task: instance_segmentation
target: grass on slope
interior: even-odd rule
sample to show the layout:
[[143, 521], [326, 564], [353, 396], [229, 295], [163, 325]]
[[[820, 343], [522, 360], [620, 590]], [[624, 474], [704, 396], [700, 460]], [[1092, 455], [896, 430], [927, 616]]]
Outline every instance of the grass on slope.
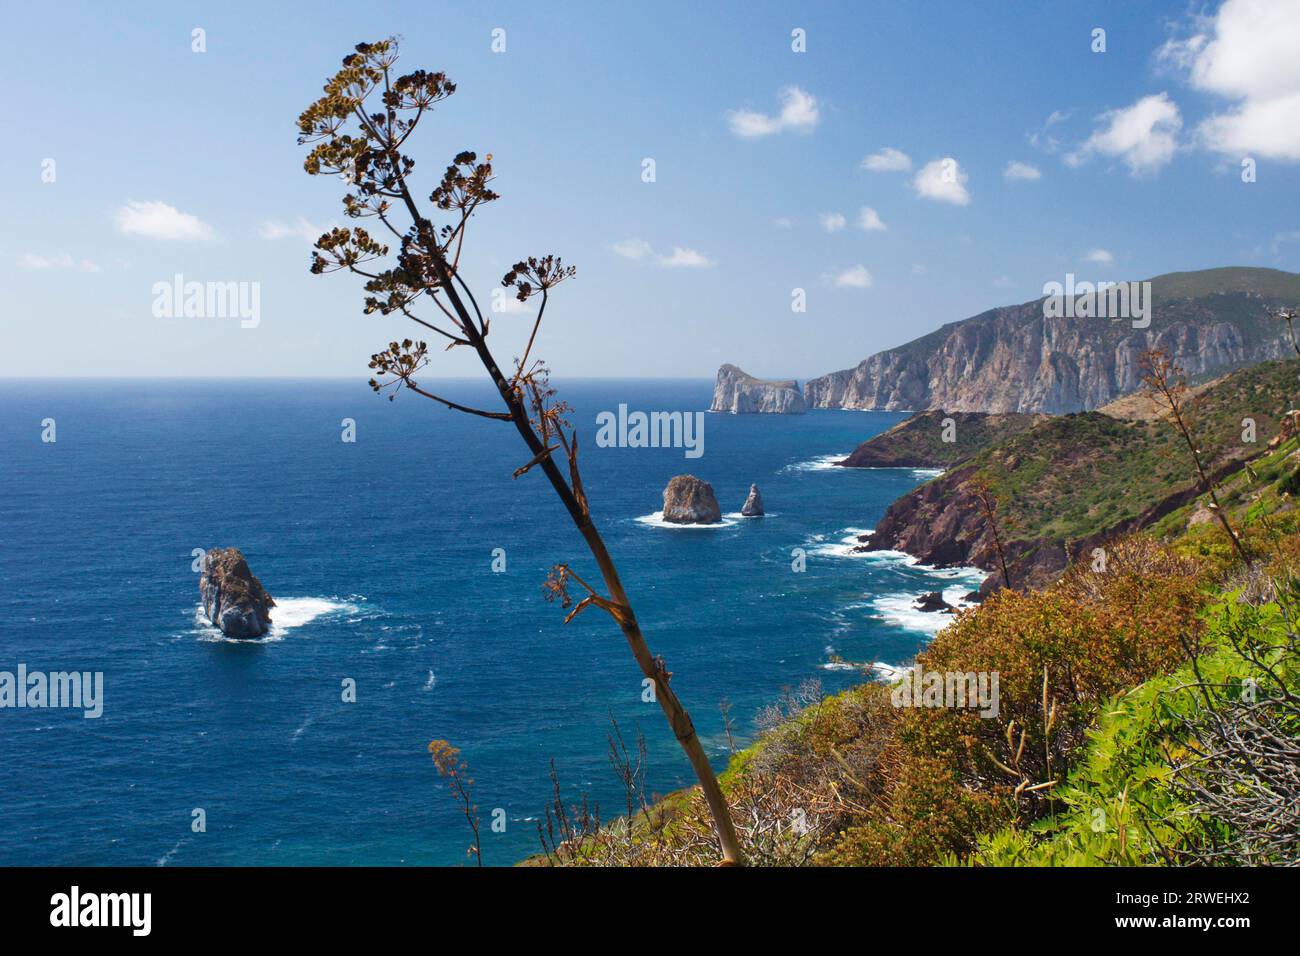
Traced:
[[[949, 468], [973, 457], [981, 451], [1024, 431], [1044, 419], [1043, 415], [1021, 414], [951, 413], [939, 410], [918, 413], [858, 446], [841, 464], [850, 467], [936, 467]], [[945, 428], [945, 420], [951, 420], [953, 426]], [[953, 441], [945, 441], [945, 436], [952, 437]]]
[[[989, 481], [1008, 540], [1056, 539], [1074, 541], [1138, 518], [1176, 493], [1193, 488], [1195, 476], [1183, 438], [1169, 421], [1128, 422], [1092, 412], [1054, 417], [978, 455], [973, 462]], [[1193, 428], [1204, 463], [1211, 472], [1230, 467], [1263, 451], [1269, 439], [1277, 433], [1282, 415], [1296, 404], [1298, 360], [1268, 362], [1235, 372], [1191, 401]], [[1255, 443], [1244, 441], [1244, 418], [1255, 422]]]

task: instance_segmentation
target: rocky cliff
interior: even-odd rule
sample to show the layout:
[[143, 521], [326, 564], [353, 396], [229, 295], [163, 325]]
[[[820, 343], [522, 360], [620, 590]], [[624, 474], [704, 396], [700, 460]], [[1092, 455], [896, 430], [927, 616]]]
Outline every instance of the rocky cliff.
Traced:
[[235, 638], [255, 638], [265, 634], [271, 625], [270, 609], [276, 604], [251, 571], [242, 552], [234, 548], [219, 548], [208, 551], [204, 557], [199, 587], [203, 606], [208, 619], [226, 635]]
[[803, 391], [808, 407], [896, 410], [946, 409], [956, 411], [1065, 413], [1093, 409], [1140, 387], [1138, 357], [1147, 348], [1164, 348], [1193, 380], [1289, 354], [1283, 326], [1271, 315], [1275, 308], [1300, 302], [1300, 275], [1269, 269], [1227, 268], [1161, 276], [1151, 280], [1149, 327], [1135, 330], [1130, 320], [1075, 317], [1046, 317], [1043, 299], [995, 309], [943, 327], [905, 345], [870, 356], [855, 367], [808, 380]]
[[805, 401], [795, 380], [763, 380], [753, 377], [734, 365], [724, 364], [717, 373], [713, 402], [710, 410], [715, 412], [803, 414], [806, 410]]

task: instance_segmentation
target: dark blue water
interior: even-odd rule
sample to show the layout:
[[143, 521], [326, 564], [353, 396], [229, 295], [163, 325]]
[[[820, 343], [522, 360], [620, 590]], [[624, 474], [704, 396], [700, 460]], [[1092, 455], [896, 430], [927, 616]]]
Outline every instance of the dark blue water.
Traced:
[[[0, 669], [103, 671], [105, 712], [95, 721], [74, 710], [0, 709], [5, 786], [0, 793], [0, 864], [455, 864], [464, 862], [469, 832], [428, 758], [428, 741], [449, 738], [472, 768], [488, 863], [508, 864], [539, 848], [534, 823], [549, 799], [548, 762], [553, 757], [569, 797], [586, 790], [613, 816], [622, 798], [605, 753], [611, 712], [630, 738], [640, 726], [649, 741], [649, 785], [662, 794], [692, 780], [656, 704], [641, 701], [641, 676], [615, 626], [596, 610], [563, 627], [561, 609], [543, 602], [540, 584], [556, 561], [592, 571], [580, 540], [539, 472], [511, 480], [527, 457], [511, 426], [449, 412], [415, 396], [380, 401], [361, 382], [4, 382], [0, 389]], [[741, 743], [753, 736], [756, 711], [809, 677], [833, 692], [864, 677], [824, 668], [833, 653], [854, 661], [907, 662], [934, 629], [934, 619], [908, 610], [911, 596], [940, 587], [965, 590], [972, 578], [920, 569], [895, 556], [848, 556], [845, 537], [872, 526], [890, 502], [926, 477], [910, 470], [846, 471], [823, 463], [903, 417], [884, 413], [820, 412], [801, 417], [708, 415], [703, 458], [687, 461], [680, 449], [596, 448], [595, 415], [625, 402], [635, 409], [696, 410], [708, 407], [710, 382], [584, 382], [562, 385], [582, 432], [584, 476], [594, 510], [654, 650], [666, 656], [677, 689], [720, 767], [728, 754], [718, 702], [729, 699]], [[226, 643], [198, 617], [193, 549], [238, 545], [279, 605], [273, 639], [257, 644]], [[725, 512], [738, 511], [752, 481], [760, 484], [770, 516], [713, 529], [664, 529], [638, 519], [658, 511], [667, 479], [685, 471], [712, 482]], [[479, 382], [446, 387], [485, 406], [492, 398]], [[494, 807], [505, 810], [506, 833], [486, 829]], [[57, 442], [40, 441], [45, 418], [56, 419]], [[340, 440], [345, 417], [356, 420], [356, 443]], [[506, 549], [506, 573], [490, 568], [496, 547]], [[191, 831], [194, 809], [206, 812], [207, 832]], [[791, 570], [796, 547], [807, 552], [806, 572]], [[342, 701], [343, 680], [356, 681], [357, 701]]]

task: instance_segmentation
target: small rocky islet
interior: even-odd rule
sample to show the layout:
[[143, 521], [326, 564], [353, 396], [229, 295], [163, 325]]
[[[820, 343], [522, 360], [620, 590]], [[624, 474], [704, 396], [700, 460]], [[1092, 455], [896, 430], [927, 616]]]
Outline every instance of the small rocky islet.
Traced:
[[[722, 522], [722, 513], [711, 484], [691, 474], [674, 476], [668, 483], [663, 494], [662, 520], [674, 524], [718, 524]], [[760, 517], [765, 514], [762, 497], [757, 484], [751, 484], [748, 495], [739, 513], [745, 517]]]
[[676, 524], [715, 524], [721, 522], [721, 512], [712, 485], [692, 475], [678, 475], [669, 480], [663, 494], [663, 521]]
[[208, 551], [203, 557], [199, 587], [203, 609], [209, 621], [228, 637], [239, 639], [250, 639], [265, 636], [271, 624], [270, 609], [275, 606], [275, 602], [251, 570], [243, 553], [238, 548], [216, 548]]

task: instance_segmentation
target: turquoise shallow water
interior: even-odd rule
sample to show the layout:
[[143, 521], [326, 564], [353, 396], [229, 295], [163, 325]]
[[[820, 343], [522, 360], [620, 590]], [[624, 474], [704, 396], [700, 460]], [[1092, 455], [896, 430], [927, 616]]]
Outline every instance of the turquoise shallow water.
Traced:
[[[690, 772], [655, 704], [641, 702], [641, 677], [615, 627], [595, 611], [562, 627], [563, 611], [542, 601], [540, 583], [558, 560], [590, 570], [579, 538], [539, 473], [510, 479], [527, 457], [513, 430], [411, 397], [381, 402], [360, 382], [0, 382], [0, 669], [103, 671], [104, 715], [95, 721], [69, 710], [0, 709], [0, 746], [8, 776], [0, 803], [0, 864], [455, 864], [464, 862], [469, 833], [428, 760], [427, 741], [445, 737], [463, 749], [483, 816], [502, 808], [507, 831], [483, 835], [486, 862], [506, 865], [538, 849], [535, 823], [549, 797], [548, 763], [553, 757], [569, 797], [583, 789], [615, 815], [622, 794], [606, 758], [610, 714], [630, 737], [639, 726], [647, 735], [650, 787], [664, 793], [690, 781]], [[850, 556], [847, 542], [928, 474], [908, 469], [848, 471], [826, 463], [905, 416], [891, 413], [819, 412], [797, 417], [707, 415], [703, 457], [686, 460], [681, 449], [598, 448], [594, 440], [599, 411], [707, 409], [712, 383], [701, 381], [577, 381], [559, 384], [583, 433], [583, 472], [592, 505], [654, 650], [666, 657], [677, 687], [719, 767], [728, 755], [719, 702], [729, 700], [741, 743], [752, 736], [756, 711], [810, 677], [834, 692], [863, 678], [825, 667], [833, 653], [854, 661], [907, 662], [935, 628], [936, 618], [909, 610], [914, 595], [938, 588], [969, 590], [979, 575], [928, 570], [894, 555]], [[272, 639], [255, 645], [225, 642], [200, 618], [192, 550], [238, 545], [279, 605]], [[738, 511], [752, 481], [761, 487], [770, 517], [708, 529], [671, 529], [653, 524], [668, 477], [687, 471], [713, 483], [725, 513]], [[491, 401], [483, 384], [448, 384], [472, 403]], [[356, 420], [357, 442], [339, 440], [344, 417]], [[45, 417], [57, 422], [57, 443], [40, 442]], [[205, 810], [207, 831], [191, 831], [193, 809]], [[806, 572], [791, 571], [793, 549], [804, 549]], [[495, 548], [505, 549], [506, 571], [491, 571]], [[356, 702], [341, 700], [345, 679], [356, 681]]]

